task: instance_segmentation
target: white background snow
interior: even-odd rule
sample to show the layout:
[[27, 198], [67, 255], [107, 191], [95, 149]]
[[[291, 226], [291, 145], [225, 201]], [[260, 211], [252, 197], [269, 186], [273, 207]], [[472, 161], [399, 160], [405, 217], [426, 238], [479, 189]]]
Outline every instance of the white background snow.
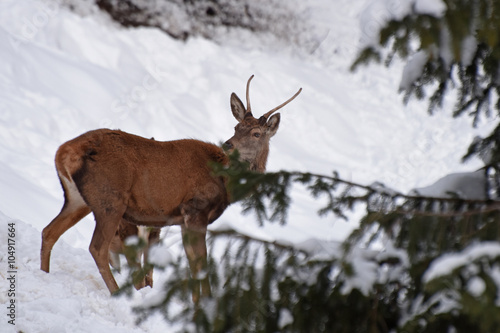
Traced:
[[[222, 46], [200, 38], [179, 42], [154, 29], [121, 29], [100, 16], [82, 18], [55, 5], [34, 0], [1, 0], [0, 9], [0, 236], [3, 241], [0, 253], [0, 304], [7, 304], [7, 224], [16, 222], [16, 262], [18, 266], [16, 292], [16, 326], [8, 325], [5, 305], [0, 312], [0, 332], [168, 332], [170, 327], [157, 316], [136, 327], [130, 306], [159, 291], [150, 288], [137, 292], [135, 299], [111, 298], [87, 249], [94, 225], [91, 215], [67, 232], [54, 247], [50, 275], [39, 270], [40, 231], [57, 215], [63, 204], [63, 196], [53, 165], [54, 154], [60, 144], [88, 130], [104, 127], [115, 128], [158, 140], [193, 138], [219, 143], [231, 137], [235, 123], [229, 108], [229, 96], [233, 91], [243, 98], [246, 80], [255, 73], [250, 92], [254, 114], [263, 113], [290, 97], [301, 86], [302, 94], [282, 111], [280, 130], [272, 141], [268, 170], [300, 170], [328, 174], [335, 170], [344, 178], [366, 184], [377, 180], [400, 191], [427, 186], [448, 173], [474, 170], [482, 166], [478, 160], [462, 165], [460, 159], [472, 137], [488, 129], [488, 123], [473, 132], [467, 119], [451, 119], [452, 100], [445, 102], [445, 111], [429, 118], [425, 103], [412, 102], [406, 107], [397, 93], [404, 63], [397, 63], [388, 70], [380, 65], [362, 68], [355, 73], [348, 72], [361, 40], [369, 31], [359, 28], [359, 15], [366, 6], [363, 0], [312, 0], [305, 3], [297, 0], [297, 11], [310, 20], [311, 53], [288, 46], [281, 49], [246, 33], [244, 40], [232, 39]], [[217, 228], [228, 224], [236, 230], [262, 238], [301, 242], [312, 239], [327, 241], [342, 240], [355, 225], [362, 211], [353, 212], [349, 223], [333, 217], [319, 218], [316, 214], [319, 204], [298, 188], [294, 193], [294, 201], [287, 226], [269, 225], [260, 228], [252, 215], [242, 216], [238, 205], [232, 205], [212, 227]], [[174, 245], [179, 241], [177, 227], [165, 230]], [[161, 273], [154, 276], [161, 282]]]

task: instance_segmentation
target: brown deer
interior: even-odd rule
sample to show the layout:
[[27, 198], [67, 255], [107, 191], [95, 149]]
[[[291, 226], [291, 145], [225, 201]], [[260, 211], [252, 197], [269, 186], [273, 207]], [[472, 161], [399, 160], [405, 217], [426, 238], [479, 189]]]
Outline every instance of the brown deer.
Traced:
[[207, 267], [206, 233], [208, 225], [217, 219], [231, 202], [226, 188], [224, 179], [213, 175], [208, 162], [228, 163], [226, 151], [239, 150], [241, 160], [247, 161], [253, 170], [264, 172], [268, 155], [270, 138], [277, 132], [280, 121], [280, 114], [272, 114], [290, 102], [300, 93], [301, 89], [287, 101], [258, 118], [253, 117], [249, 97], [249, 87], [252, 75], [246, 85], [247, 108], [233, 92], [230, 99], [232, 113], [238, 122], [234, 136], [224, 143], [224, 149], [209, 143], [191, 139], [163, 142], [151, 140], [117, 130], [101, 129], [88, 132], [61, 145], [56, 153], [55, 162], [58, 175], [64, 191], [65, 202], [60, 214], [42, 231], [41, 270], [49, 272], [51, 249], [60, 236], [89, 213], [93, 212], [96, 224], [89, 249], [106, 285], [111, 293], [117, 292], [118, 286], [109, 267], [109, 252], [110, 244], [118, 229], [122, 219], [130, 223], [158, 228], [163, 226], [180, 225], [183, 243], [193, 278], [200, 280], [192, 294], [193, 300], [197, 304], [200, 297], [200, 289], [203, 296], [210, 296], [211, 292], [207, 274], [203, 274]]

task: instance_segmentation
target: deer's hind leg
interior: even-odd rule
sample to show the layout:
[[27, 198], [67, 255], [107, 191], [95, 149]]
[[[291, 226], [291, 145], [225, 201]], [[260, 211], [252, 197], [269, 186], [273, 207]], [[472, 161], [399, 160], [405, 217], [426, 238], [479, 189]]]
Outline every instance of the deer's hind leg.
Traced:
[[61, 183], [63, 187], [65, 195], [65, 202], [61, 211], [42, 232], [41, 259], [41, 270], [49, 273], [51, 251], [54, 245], [63, 233], [72, 227], [84, 217], [90, 213], [91, 209], [85, 202], [78, 191], [75, 184], [71, 181], [61, 178]]
[[93, 209], [96, 222], [96, 226], [94, 232], [90, 245], [89, 250], [92, 255], [102, 277], [111, 294], [118, 290], [118, 286], [112, 274], [109, 263], [109, 251], [111, 242], [117, 231], [121, 220], [126, 208], [124, 204], [117, 203], [106, 208], [100, 209], [97, 211]]

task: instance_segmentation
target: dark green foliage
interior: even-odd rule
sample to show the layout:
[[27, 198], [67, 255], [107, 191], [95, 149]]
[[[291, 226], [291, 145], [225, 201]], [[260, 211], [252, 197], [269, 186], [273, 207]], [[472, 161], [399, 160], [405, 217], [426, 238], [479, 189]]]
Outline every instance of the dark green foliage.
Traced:
[[[231, 230], [223, 233], [212, 233], [210, 237], [211, 246], [215, 242], [226, 243], [224, 255], [217, 259], [218, 265], [210, 265], [213, 297], [209, 299], [204, 299], [197, 308], [190, 300], [192, 284], [184, 258], [179, 258], [167, 268], [169, 279], [163, 287], [165, 298], [156, 304], [134, 309], [144, 321], [153, 311], [158, 311], [175, 326], [181, 327], [178, 332], [381, 332], [388, 332], [397, 325], [399, 315], [397, 294], [398, 286], [387, 288], [382, 284], [376, 284], [372, 294], [366, 295], [356, 289], [343, 293], [344, 287], [352, 277], [341, 272], [343, 266], [353, 265], [349, 261], [334, 257], [328, 260], [312, 260], [311, 253], [288, 246], [268, 243], [240, 236]], [[374, 265], [384, 266], [388, 263], [374, 261]]]

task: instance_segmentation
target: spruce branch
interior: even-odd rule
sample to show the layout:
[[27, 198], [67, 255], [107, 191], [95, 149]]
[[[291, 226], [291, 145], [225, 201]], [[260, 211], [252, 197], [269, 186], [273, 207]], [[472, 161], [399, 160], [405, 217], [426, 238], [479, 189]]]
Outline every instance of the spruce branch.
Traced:
[[326, 198], [326, 204], [317, 212], [321, 216], [325, 216], [331, 213], [340, 218], [347, 219], [345, 210], [351, 210], [357, 204], [366, 204], [367, 212], [380, 212], [386, 214], [393, 213], [401, 215], [413, 215], [443, 217], [450, 217], [471, 216], [493, 212], [500, 209], [500, 201], [491, 199], [469, 199], [456, 196], [444, 197], [436, 197], [413, 194], [405, 194], [391, 189], [380, 183], [366, 185], [344, 179], [335, 172], [330, 175], [324, 175], [310, 172], [286, 171], [271, 172], [262, 174], [249, 170], [240, 161], [235, 160], [235, 156], [230, 157], [231, 163], [228, 167], [215, 166], [216, 174], [225, 178], [232, 198], [236, 201], [241, 201], [244, 213], [254, 212], [261, 225], [265, 220], [278, 221], [282, 224], [286, 222], [288, 210], [291, 204], [290, 189], [294, 182], [303, 185], [313, 198]]

